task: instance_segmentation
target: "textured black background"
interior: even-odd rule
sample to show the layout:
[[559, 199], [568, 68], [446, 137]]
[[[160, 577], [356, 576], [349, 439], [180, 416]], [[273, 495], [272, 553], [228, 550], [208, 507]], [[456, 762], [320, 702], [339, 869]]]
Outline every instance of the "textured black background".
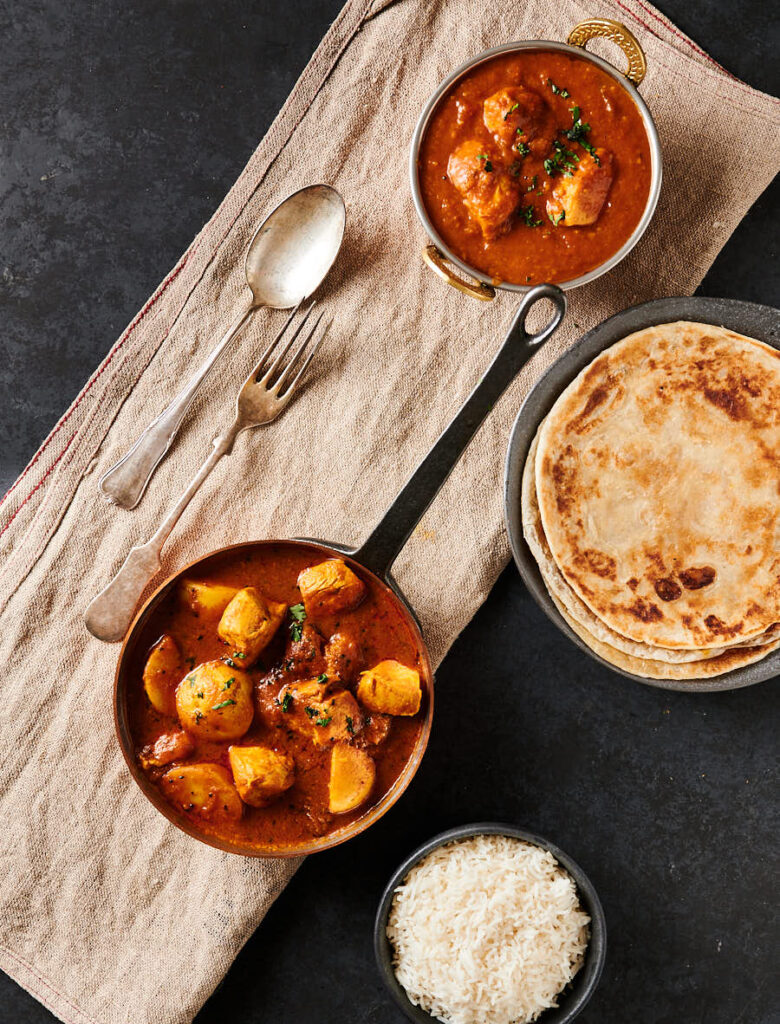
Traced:
[[[602, 894], [611, 944], [603, 983], [581, 1019], [584, 1024], [763, 1024], [780, 1021], [772, 899], [775, 886], [777, 686], [772, 683], [728, 694], [692, 696], [651, 690], [611, 674], [564, 641], [533, 603], [511, 567], [441, 668], [437, 716], [429, 752], [405, 799], [363, 838], [306, 862], [197, 1019], [201, 1023], [399, 1021], [376, 973], [370, 948], [373, 911], [387, 876], [412, 847], [442, 828], [477, 819], [504, 819], [548, 836], [578, 859]], [[166, 273], [232, 184], [338, 10], [341, 0], [201, 0], [4, 0], [0, 5], [0, 194], [2, 205], [0, 268], [0, 489], [12, 482], [133, 314]], [[763, 90], [778, 93], [777, 36], [764, 21], [772, 5], [749, 0], [660, 0], [662, 9], [733, 73]], [[722, 252], [700, 292], [778, 304], [777, 190], [759, 202]], [[34, 1024], [54, 1019], [39, 1004], [0, 974], [0, 1021]]]

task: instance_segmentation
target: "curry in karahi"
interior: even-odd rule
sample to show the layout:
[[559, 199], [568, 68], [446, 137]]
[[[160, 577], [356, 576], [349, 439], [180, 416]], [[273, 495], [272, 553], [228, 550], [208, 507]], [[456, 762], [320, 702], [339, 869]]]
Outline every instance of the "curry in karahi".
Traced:
[[340, 829], [372, 808], [391, 789], [411, 757], [421, 731], [428, 690], [424, 660], [399, 601], [368, 574], [301, 544], [266, 544], [209, 562], [205, 574], [181, 580], [146, 622], [131, 672], [128, 712], [138, 765], [163, 797], [194, 829], [233, 844], [285, 850]]
[[506, 53], [481, 64], [459, 79], [436, 107], [424, 135], [419, 156], [419, 177], [423, 201], [433, 226], [454, 255], [496, 281], [517, 284], [570, 281], [603, 264], [629, 240], [647, 205], [651, 182], [651, 153], [642, 115], [626, 88], [589, 60], [554, 51], [526, 50]]

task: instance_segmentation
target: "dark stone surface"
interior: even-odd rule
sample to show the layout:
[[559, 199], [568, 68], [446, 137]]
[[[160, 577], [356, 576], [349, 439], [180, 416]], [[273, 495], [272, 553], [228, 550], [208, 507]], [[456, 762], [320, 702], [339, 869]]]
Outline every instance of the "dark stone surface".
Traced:
[[[604, 670], [559, 637], [510, 568], [440, 670], [437, 718], [428, 754], [406, 797], [369, 834], [306, 862], [198, 1018], [199, 1023], [397, 1021], [400, 1017], [383, 990], [372, 960], [371, 927], [376, 902], [392, 869], [413, 847], [439, 830], [475, 819], [503, 819], [548, 836], [581, 863], [598, 888], [606, 911], [610, 944], [605, 975], [582, 1024], [770, 1024], [779, 1020], [772, 896], [775, 887], [777, 686], [771, 684], [727, 694], [689, 695], [645, 689]], [[8, 0], [0, 9], [4, 73], [0, 76], [2, 237], [0, 372], [0, 486], [10, 484], [120, 332], [230, 187], [340, 6], [340, 0], [223, 0], [219, 3], [140, 0]], [[765, 90], [778, 92], [777, 33], [768, 31], [763, 0], [661, 0], [663, 10], [736, 75]], [[776, 191], [758, 202], [721, 254], [700, 292], [778, 304], [777, 238], [780, 226]], [[0, 976], [0, 1022], [31, 1024], [52, 1020], [49, 1013], [4, 976]]]

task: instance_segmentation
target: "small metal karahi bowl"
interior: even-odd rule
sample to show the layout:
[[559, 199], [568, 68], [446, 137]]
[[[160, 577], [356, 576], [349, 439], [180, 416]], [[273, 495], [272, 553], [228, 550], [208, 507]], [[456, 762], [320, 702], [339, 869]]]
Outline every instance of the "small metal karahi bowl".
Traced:
[[399, 867], [388, 882], [380, 901], [374, 924], [374, 950], [379, 971], [392, 998], [408, 1019], [418, 1024], [430, 1024], [438, 1019], [412, 1002], [396, 976], [393, 963], [393, 950], [387, 935], [387, 926], [395, 891], [412, 869], [436, 849], [448, 844], [482, 835], [499, 835], [522, 841], [550, 852], [560, 866], [574, 881], [581, 905], [591, 919], [589, 940], [583, 964], [570, 983], [560, 995], [558, 1007], [545, 1010], [538, 1019], [538, 1024], [570, 1024], [586, 1006], [599, 983], [606, 958], [607, 933], [605, 916], [595, 888], [581, 867], [567, 854], [545, 838], [504, 823], [483, 822], [456, 827], [433, 837], [413, 852]]
[[[439, 103], [457, 82], [475, 68], [502, 54], [526, 51], [552, 51], [569, 54], [594, 64], [621, 85], [638, 109], [647, 135], [651, 158], [651, 176], [650, 189], [643, 213], [632, 234], [617, 251], [600, 265], [573, 279], [553, 282], [565, 291], [590, 283], [613, 268], [624, 259], [644, 234], [656, 209], [662, 182], [662, 161], [660, 141], [656, 127], [648, 108], [637, 89], [646, 72], [646, 59], [638, 40], [624, 25], [610, 19], [594, 18], [580, 23], [570, 32], [567, 43], [545, 40], [531, 40], [511, 42], [486, 50], [459, 67], [443, 80], [424, 107], [413, 134], [410, 153], [410, 177], [412, 197], [417, 214], [430, 240], [421, 254], [427, 265], [449, 285], [474, 298], [490, 302], [498, 289], [519, 293], [526, 293], [532, 285], [497, 281], [464, 261], [446, 244], [429, 217], [422, 195], [419, 168], [420, 150], [431, 119]], [[603, 37], [617, 44], [629, 60], [627, 70], [623, 73], [607, 61], [585, 50], [586, 42], [597, 37]], [[450, 264], [459, 269], [466, 278], [455, 273]]]

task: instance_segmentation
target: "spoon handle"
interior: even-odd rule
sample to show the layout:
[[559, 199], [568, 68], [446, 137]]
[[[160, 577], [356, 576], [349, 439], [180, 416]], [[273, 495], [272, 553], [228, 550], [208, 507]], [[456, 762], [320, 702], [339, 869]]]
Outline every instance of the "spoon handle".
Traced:
[[138, 504], [155, 469], [168, 450], [199, 388], [219, 358], [259, 306], [252, 303], [242, 311], [199, 368], [165, 410], [159, 414], [143, 432], [130, 450], [99, 479], [100, 490], [108, 501], [129, 511]]
[[85, 611], [84, 620], [89, 631], [97, 638], [107, 642], [116, 642], [124, 637], [132, 621], [135, 609], [147, 585], [160, 569], [160, 558], [162, 547], [185, 509], [222, 456], [230, 453], [236, 437], [242, 428], [236, 420], [225, 435], [215, 438], [211, 452], [169, 513], [148, 541], [131, 549], [123, 564], [109, 583], [90, 603]]

